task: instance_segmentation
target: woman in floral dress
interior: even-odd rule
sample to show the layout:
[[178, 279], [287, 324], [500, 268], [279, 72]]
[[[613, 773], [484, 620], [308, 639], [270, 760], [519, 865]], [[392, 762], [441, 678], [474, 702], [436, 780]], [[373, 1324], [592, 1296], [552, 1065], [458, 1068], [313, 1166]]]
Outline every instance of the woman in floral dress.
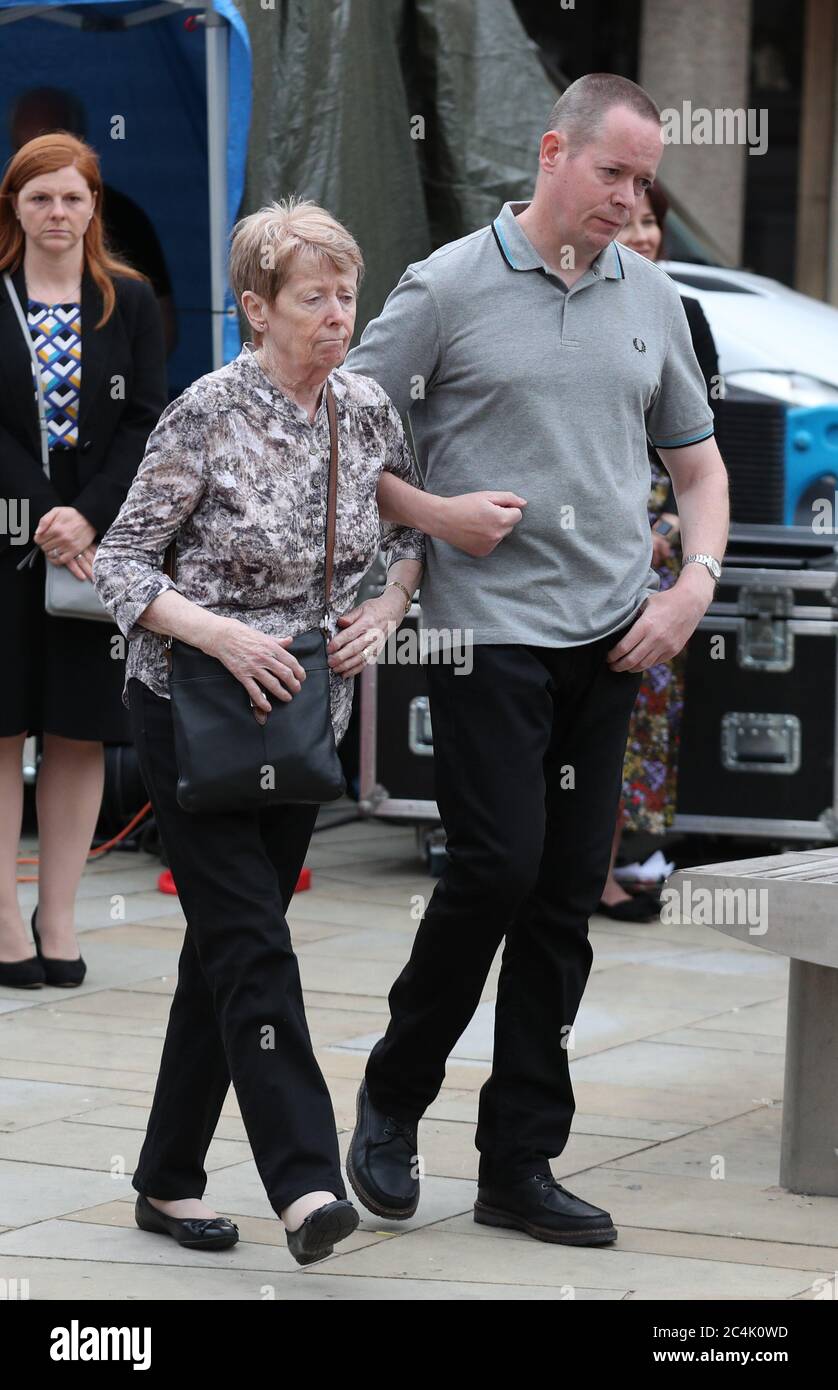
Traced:
[[[682, 715], [686, 648], [671, 661], [651, 666], [644, 674], [629, 728], [623, 772], [623, 791], [612, 848], [611, 865], [599, 908], [600, 914], [624, 921], [650, 920], [658, 915], [659, 903], [656, 894], [629, 894], [614, 876], [613, 870], [624, 829], [662, 835], [670, 828], [675, 814], [680, 723]], [[652, 483], [648, 506], [653, 543], [652, 566], [659, 575], [661, 592], [673, 587], [680, 570], [680, 556], [677, 549], [679, 522], [672, 481], [652, 446], [648, 447]], [[659, 259], [668, 204], [665, 194], [653, 186], [637, 205], [632, 218], [617, 240], [653, 260]], [[707, 384], [710, 403], [717, 397], [718, 361], [712, 334], [698, 300], [685, 296], [683, 300], [696, 356]]]

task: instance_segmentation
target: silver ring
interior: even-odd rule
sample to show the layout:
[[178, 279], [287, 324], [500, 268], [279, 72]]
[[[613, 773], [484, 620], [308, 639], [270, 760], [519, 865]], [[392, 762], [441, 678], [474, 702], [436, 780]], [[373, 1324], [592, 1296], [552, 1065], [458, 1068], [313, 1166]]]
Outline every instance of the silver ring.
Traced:
[[53, 549], [50, 553], [52, 558], [58, 558], [61, 552], [57, 549]]
[[370, 646], [363, 650], [363, 659], [366, 664], [373, 664], [377, 659], [377, 655], [374, 646]]

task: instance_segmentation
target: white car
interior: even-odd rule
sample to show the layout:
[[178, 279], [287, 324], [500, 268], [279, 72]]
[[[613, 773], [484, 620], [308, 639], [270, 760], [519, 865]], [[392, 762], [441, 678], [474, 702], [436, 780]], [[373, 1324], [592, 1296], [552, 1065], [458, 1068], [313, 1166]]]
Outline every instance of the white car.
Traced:
[[663, 260], [658, 263], [677, 282], [683, 293], [697, 299], [703, 308], [716, 343], [720, 372], [727, 384], [763, 394], [796, 406], [814, 406], [838, 403], [838, 308], [793, 290], [775, 280], [744, 271], [682, 261]]

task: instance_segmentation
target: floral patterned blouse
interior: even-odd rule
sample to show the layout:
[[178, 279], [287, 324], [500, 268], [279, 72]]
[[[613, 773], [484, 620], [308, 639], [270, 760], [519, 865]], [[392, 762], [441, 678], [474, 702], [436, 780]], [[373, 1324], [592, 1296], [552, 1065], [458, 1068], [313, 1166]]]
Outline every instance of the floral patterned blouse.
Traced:
[[[118, 516], [98, 545], [94, 565], [95, 589], [129, 643], [122, 701], [127, 705], [127, 682], [134, 676], [163, 698], [169, 696], [164, 637], [138, 625], [138, 618], [155, 598], [170, 587], [218, 616], [236, 618], [274, 637], [294, 636], [321, 623], [324, 611], [326, 506], [329, 456], [329, 428], [324, 392], [313, 424], [304, 409], [269, 380], [248, 344], [233, 361], [196, 381], [165, 409], [148, 440], [144, 457]], [[381, 548], [387, 552], [388, 567], [399, 558], [424, 559], [424, 536], [415, 530], [379, 521], [376, 491], [381, 470], [389, 471], [418, 487], [422, 485], [405, 440], [399, 416], [388, 396], [370, 377], [336, 369], [330, 374], [338, 424], [338, 484], [331, 610], [334, 619], [354, 606], [358, 586]], [[350, 718], [354, 680], [331, 672], [331, 711], [336, 740], [342, 739]], [[177, 533], [176, 584], [161, 571], [166, 547]]]

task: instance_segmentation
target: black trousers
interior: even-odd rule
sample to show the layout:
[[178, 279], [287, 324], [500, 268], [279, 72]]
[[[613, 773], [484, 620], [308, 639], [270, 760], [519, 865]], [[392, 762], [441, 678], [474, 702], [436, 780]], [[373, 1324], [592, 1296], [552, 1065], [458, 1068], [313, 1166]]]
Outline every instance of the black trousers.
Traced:
[[417, 1121], [442, 1087], [447, 1057], [474, 1013], [497, 949], [505, 936], [496, 1005], [492, 1073], [480, 1092], [476, 1138], [481, 1182], [510, 1180], [544, 1171], [567, 1144], [575, 1106], [569, 1071], [568, 1042], [592, 964], [587, 921], [598, 905], [607, 874], [621, 788], [622, 767], [630, 716], [642, 674], [610, 670], [605, 657], [632, 623], [596, 643], [561, 649], [508, 645], [475, 645], [470, 675], [449, 664], [427, 664], [434, 741], [437, 802], [447, 835], [448, 862], [420, 923], [409, 960], [389, 994], [391, 1021], [368, 1059], [367, 1084], [372, 1103], [397, 1119]]
[[276, 1214], [305, 1192], [324, 1189], [345, 1198], [333, 1108], [328, 1089], [315, 1057], [305, 1016], [299, 971], [285, 916], [311, 837], [319, 807], [303, 805], [273, 807], [252, 813], [197, 814], [184, 811], [176, 804], [176, 764], [170, 704], [133, 677], [128, 687], [132, 728], [138, 759], [187, 922], [178, 973], [147, 1132], [132, 1182], [137, 1191], [162, 1200], [202, 1196], [207, 1182], [204, 1161], [231, 1079], [258, 1170]]

